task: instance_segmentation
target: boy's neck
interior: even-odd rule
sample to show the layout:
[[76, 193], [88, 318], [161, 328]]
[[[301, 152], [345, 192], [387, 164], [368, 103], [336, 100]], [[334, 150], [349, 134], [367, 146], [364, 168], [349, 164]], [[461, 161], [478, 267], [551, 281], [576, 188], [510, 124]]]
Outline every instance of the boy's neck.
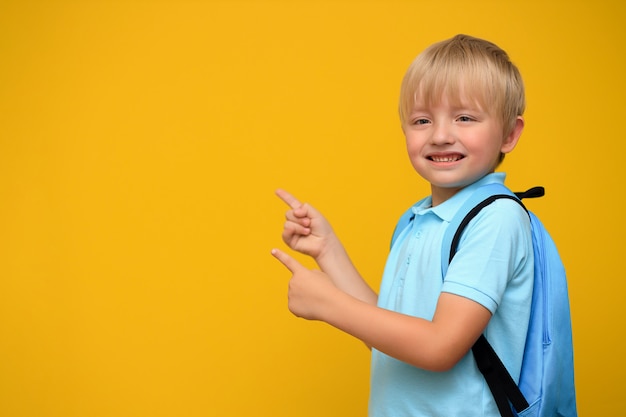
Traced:
[[[442, 187], [431, 184], [431, 190], [432, 208], [443, 203], [452, 197], [465, 188], [470, 186], [473, 184], [483, 181], [488, 177], [496, 173], [494, 168], [494, 170], [488, 173], [482, 177], [472, 183], [461, 186], [455, 187]], [[501, 173], [504, 176], [499, 181], [504, 181], [504, 177], [505, 173]]]
[[446, 188], [438, 187], [431, 185], [432, 208], [438, 205], [443, 203], [452, 197], [462, 189], [465, 187]]

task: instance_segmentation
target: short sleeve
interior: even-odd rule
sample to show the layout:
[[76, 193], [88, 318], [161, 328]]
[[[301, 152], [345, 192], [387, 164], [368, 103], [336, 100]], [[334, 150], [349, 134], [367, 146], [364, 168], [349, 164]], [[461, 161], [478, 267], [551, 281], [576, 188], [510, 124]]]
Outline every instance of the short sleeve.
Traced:
[[461, 237], [456, 254], [450, 264], [441, 291], [465, 297], [482, 305], [494, 314], [501, 302], [508, 285], [519, 277], [523, 277], [521, 271], [527, 270], [528, 262], [532, 263], [532, 240], [529, 217], [525, 210], [516, 202], [509, 199], [499, 199], [485, 208], [468, 224]]

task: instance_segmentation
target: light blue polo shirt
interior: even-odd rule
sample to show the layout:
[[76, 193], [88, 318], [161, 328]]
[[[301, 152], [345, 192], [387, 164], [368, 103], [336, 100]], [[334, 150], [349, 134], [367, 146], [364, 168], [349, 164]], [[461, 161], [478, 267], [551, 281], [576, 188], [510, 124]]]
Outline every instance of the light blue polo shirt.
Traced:
[[[441, 274], [442, 239], [445, 230], [455, 214], [476, 188], [482, 185], [495, 182], [504, 183], [505, 173], [494, 173], [465, 188], [448, 200], [433, 209], [430, 196], [413, 207], [415, 218], [399, 236], [389, 254], [382, 281], [378, 301], [379, 307], [422, 318], [432, 320], [440, 293], [448, 292], [474, 300], [491, 311], [492, 317], [485, 331], [485, 335], [515, 380], [519, 377], [530, 312], [533, 281], [533, 250], [529, 217], [520, 205], [508, 199], [500, 199], [486, 207], [470, 222], [462, 236], [458, 250], [443, 280]], [[409, 365], [373, 349], [372, 354], [369, 417], [457, 417], [499, 417], [498, 410], [483, 376], [477, 368], [470, 351], [448, 372], [430, 372]]]

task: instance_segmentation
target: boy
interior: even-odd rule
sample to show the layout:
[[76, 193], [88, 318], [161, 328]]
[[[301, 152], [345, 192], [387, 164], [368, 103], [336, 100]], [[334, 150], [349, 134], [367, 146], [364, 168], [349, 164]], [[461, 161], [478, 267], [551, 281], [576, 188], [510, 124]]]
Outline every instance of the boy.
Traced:
[[481, 211], [465, 230], [456, 255], [442, 280], [440, 264], [442, 236], [454, 214], [477, 187], [488, 183], [504, 181], [505, 174], [494, 172], [504, 156], [515, 148], [523, 129], [524, 91], [521, 76], [504, 51], [490, 42], [459, 34], [453, 38], [433, 45], [420, 54], [408, 69], [401, 87], [400, 116], [409, 158], [416, 171], [431, 184], [431, 195], [413, 206], [415, 218], [398, 237], [390, 252], [378, 296], [362, 279], [330, 225], [312, 206], [302, 203], [285, 191], [278, 190], [277, 195], [289, 205], [282, 237], [291, 249], [312, 256], [321, 271], [308, 270], [287, 254], [275, 249], [271, 253], [293, 273], [289, 288], [289, 308], [296, 316], [325, 322], [362, 340], [372, 349], [371, 387], [369, 413], [371, 417], [388, 416], [499, 416], [493, 397], [469, 350], [483, 332], [515, 380], [519, 377], [529, 317], [533, 280], [533, 250], [528, 214], [515, 201], [500, 199]]

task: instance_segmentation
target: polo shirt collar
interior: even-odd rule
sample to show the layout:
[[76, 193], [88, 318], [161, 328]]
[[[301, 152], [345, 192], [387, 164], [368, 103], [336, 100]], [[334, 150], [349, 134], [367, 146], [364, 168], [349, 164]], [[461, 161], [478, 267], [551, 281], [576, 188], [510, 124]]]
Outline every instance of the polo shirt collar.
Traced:
[[427, 197], [416, 204], [412, 209], [414, 215], [423, 215], [428, 213], [432, 213], [436, 215], [444, 221], [450, 222], [456, 213], [467, 199], [471, 196], [476, 189], [484, 185], [495, 183], [499, 183], [503, 184], [506, 176], [504, 172], [490, 173], [477, 181], [465, 187], [449, 199], [436, 207], [432, 207], [432, 196]]

